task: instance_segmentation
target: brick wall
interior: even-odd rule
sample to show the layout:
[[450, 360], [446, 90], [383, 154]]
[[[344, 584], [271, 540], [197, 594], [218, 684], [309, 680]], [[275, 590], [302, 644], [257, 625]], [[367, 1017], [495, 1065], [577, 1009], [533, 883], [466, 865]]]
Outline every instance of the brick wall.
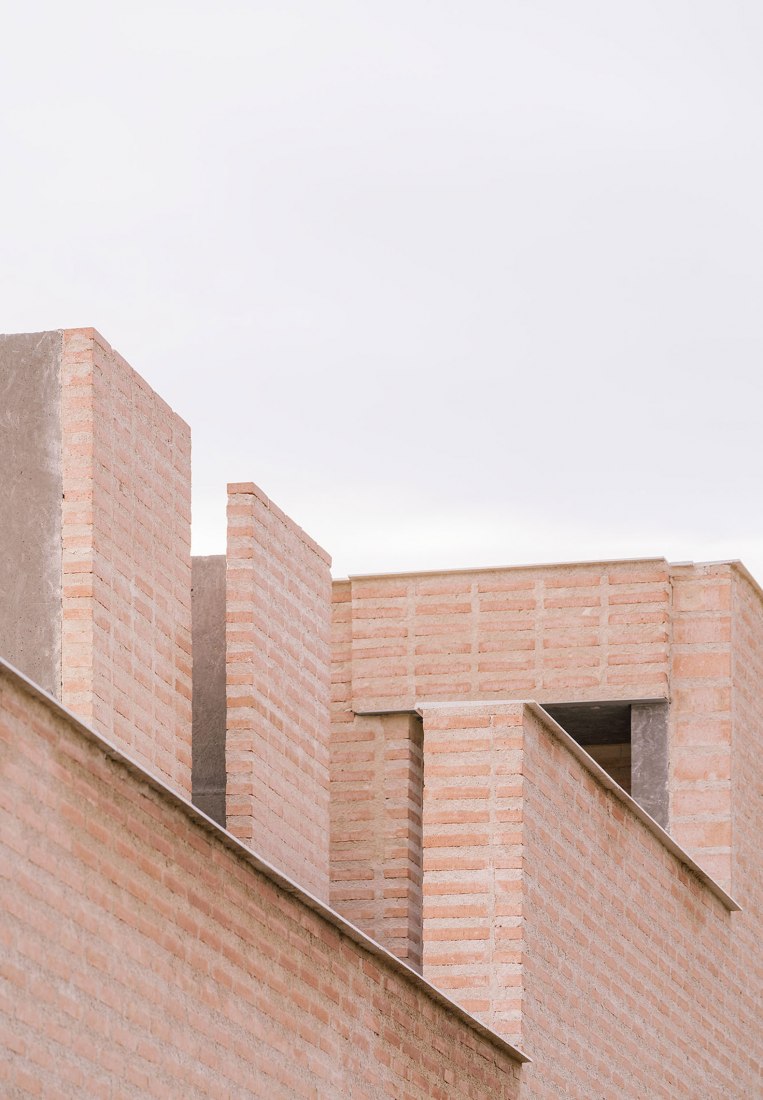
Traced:
[[252, 483], [229, 485], [226, 601], [227, 733], [227, 825], [230, 831], [318, 897], [328, 899], [329, 801], [330, 557]]
[[351, 614], [349, 582], [338, 582], [333, 585], [332, 619], [331, 754], [331, 905], [416, 970], [421, 966], [422, 845], [421, 840], [421, 801], [423, 781], [422, 731], [419, 717], [408, 713], [356, 716], [351, 709]]
[[[733, 633], [733, 732], [732, 781], [732, 879], [735, 896], [750, 919], [743, 926], [745, 967], [736, 1011], [742, 1023], [753, 1035], [761, 1032], [761, 1004], [763, 985], [763, 885], [761, 853], [763, 846], [763, 711], [761, 705], [761, 686], [763, 682], [763, 598], [760, 587], [742, 567], [734, 570], [732, 589]], [[713, 782], [712, 770], [708, 769], [707, 782]]]
[[189, 798], [191, 790], [191, 694], [190, 429], [92, 328], [63, 332], [62, 379], [63, 499], [62, 545], [63, 595], [62, 699], [65, 704]]
[[351, 581], [352, 619], [352, 706], [356, 712], [413, 709], [418, 701], [533, 697], [547, 702], [603, 699], [658, 698], [667, 697], [669, 662], [669, 576], [665, 560], [492, 570], [435, 575], [358, 578]]
[[388, 1100], [515, 1100], [519, 1095], [519, 1064], [500, 1041], [482, 1033], [392, 959], [356, 941], [351, 929], [259, 869], [254, 857], [149, 778], [106, 754], [100, 742], [48, 703], [32, 698], [18, 678], [0, 667], [0, 1041], [5, 1097], [21, 1097], [223, 1100], [267, 1099]]
[[[657, 699], [669, 700], [668, 744], [664, 778], [669, 794], [661, 818], [680, 843], [725, 887], [731, 890], [731, 764], [732, 696], [731, 589], [734, 563], [670, 565], [657, 559], [649, 560], [359, 578], [334, 584], [338, 615], [334, 627], [338, 658], [332, 718], [333, 737], [341, 744], [334, 757], [343, 770], [331, 778], [336, 799], [346, 802], [354, 752], [358, 768], [366, 767], [371, 714], [404, 711], [427, 701], [533, 698], [545, 703]], [[343, 880], [336, 904], [347, 905], [361, 923], [370, 919], [360, 902], [366, 858], [363, 839], [346, 814], [333, 814], [332, 873]], [[380, 798], [384, 782], [381, 773], [367, 782], [368, 799]], [[354, 866], [357, 876], [348, 884], [347, 874]], [[379, 930], [378, 913], [368, 926]]]
[[732, 587], [734, 566], [727, 564], [672, 566], [672, 616], [670, 738], [671, 751], [670, 808], [671, 832], [682, 845], [697, 856], [704, 867], [727, 889], [732, 889], [731, 860], [732, 618]]
[[[535, 1063], [523, 1070], [523, 1097], [648, 1097], [652, 1100], [744, 1097], [757, 1095], [763, 1051], [756, 1011], [760, 987], [750, 969], [760, 928], [758, 902], [749, 897], [750, 909], [735, 914], [655, 836], [627, 805], [593, 776], [548, 722], [523, 703], [425, 708], [424, 871], [424, 975], [447, 989], [524, 1048]], [[760, 825], [747, 810], [747, 822], [759, 845]]]

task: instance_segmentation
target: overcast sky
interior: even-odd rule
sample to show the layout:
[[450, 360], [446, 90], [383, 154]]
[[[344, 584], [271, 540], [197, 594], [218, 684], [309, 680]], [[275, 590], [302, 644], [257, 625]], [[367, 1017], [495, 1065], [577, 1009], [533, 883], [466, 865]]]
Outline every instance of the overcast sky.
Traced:
[[758, 0], [534, 0], [395, 0], [231, 2], [31, 3], [3, 4], [0, 67], [0, 330], [12, 332], [93, 324], [193, 427], [195, 553], [224, 550], [225, 481], [254, 480], [334, 555], [334, 574], [663, 554], [674, 560], [741, 557], [763, 581], [763, 520], [760, 507], [763, 265], [763, 4]]

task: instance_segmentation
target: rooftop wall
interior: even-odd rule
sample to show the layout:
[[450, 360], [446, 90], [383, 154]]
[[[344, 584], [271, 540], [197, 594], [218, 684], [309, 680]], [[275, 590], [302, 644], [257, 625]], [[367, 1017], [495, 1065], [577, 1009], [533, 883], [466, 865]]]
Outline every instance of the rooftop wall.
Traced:
[[189, 428], [151, 388], [93, 329], [64, 331], [62, 358], [62, 429], [63, 453], [62, 562], [63, 583], [62, 702], [136, 757], [139, 762], [188, 796], [191, 790], [191, 572], [190, 549], [191, 491], [191, 445]]
[[0, 597], [0, 653], [179, 790], [188, 793], [191, 785], [190, 430], [93, 328], [0, 338], [0, 382], [3, 397], [0, 453], [6, 477], [0, 507], [0, 553], [6, 570]]
[[667, 562], [661, 560], [602, 563], [351, 579], [352, 625], [352, 709], [358, 713], [416, 708], [417, 702], [458, 699], [537, 698], [545, 702], [668, 697], [670, 592]]
[[[523, 1097], [648, 1096], [657, 1100], [755, 1096], [763, 1050], [756, 1016], [759, 986], [753, 956], [761, 925], [758, 904], [738, 913], [679, 859], [657, 827], [637, 815], [627, 797], [605, 787], [574, 743], [540, 711], [524, 703], [424, 706], [424, 975], [514, 1042], [520, 1042], [534, 1062], [523, 1071]], [[750, 844], [761, 840], [761, 824], [750, 821]]]
[[239, 844], [48, 701], [34, 696], [17, 676], [0, 665], [0, 1039], [4, 1083], [8, 1096], [162, 1098], [201, 1100], [393, 1098], [397, 1100], [516, 1100], [519, 1096], [519, 1062], [512, 1051], [335, 916], [270, 870]]
[[329, 556], [255, 485], [246, 483], [228, 486], [228, 535], [226, 600], [227, 735], [227, 822], [229, 830], [322, 899], [329, 898], [329, 765], [330, 621], [331, 585]]
[[422, 869], [421, 808], [423, 769], [421, 722], [410, 712], [360, 716], [351, 711], [351, 595], [348, 581], [333, 584], [332, 623], [331, 746], [331, 905], [415, 969], [421, 968]]
[[409, 711], [426, 702], [532, 698], [544, 704], [651, 701], [632, 710], [634, 794], [723, 887], [733, 890], [731, 836], [733, 810], [731, 802], [732, 671], [734, 660], [731, 611], [732, 581], [739, 568], [735, 563], [670, 565], [663, 559], [350, 578], [334, 584], [334, 692], [332, 706], [332, 799], [332, 880], [336, 903], [389, 944], [378, 902], [368, 898], [369, 878], [377, 879], [385, 870], [369, 871], [368, 821], [385, 787], [383, 772], [367, 757], [378, 715]]

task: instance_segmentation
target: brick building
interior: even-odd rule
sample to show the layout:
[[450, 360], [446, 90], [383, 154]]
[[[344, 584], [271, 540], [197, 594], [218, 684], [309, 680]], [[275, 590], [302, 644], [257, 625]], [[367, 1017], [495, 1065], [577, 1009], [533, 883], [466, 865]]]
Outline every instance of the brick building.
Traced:
[[712, 1100], [763, 1097], [761, 913], [763, 592], [739, 562], [672, 564], [660, 559], [331, 579], [329, 556], [252, 482], [229, 484], [227, 554], [190, 560], [190, 430], [94, 330], [0, 337], [0, 565], [0, 1076], [2, 1097], [351, 1098], [529, 1100], [554, 1097]]

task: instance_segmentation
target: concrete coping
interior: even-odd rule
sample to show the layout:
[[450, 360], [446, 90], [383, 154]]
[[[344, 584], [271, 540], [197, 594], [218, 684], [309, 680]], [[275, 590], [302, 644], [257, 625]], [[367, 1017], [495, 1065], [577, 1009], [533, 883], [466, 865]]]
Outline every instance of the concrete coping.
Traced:
[[518, 572], [538, 569], [581, 568], [620, 565], [624, 566], [665, 564], [666, 568], [669, 564], [663, 556], [626, 559], [597, 559], [577, 561], [548, 562], [493, 566], [479, 566], [425, 570], [407, 570], [395, 572], [360, 574], [351, 574], [345, 578], [335, 578], [334, 582], [390, 579], [410, 577], [430, 577], [492, 573]]
[[377, 958], [402, 979], [419, 990], [500, 1051], [520, 1063], [531, 1063], [532, 1059], [453, 1001], [409, 966], [360, 930], [320, 899], [310, 893], [261, 857], [178, 793], [173, 790], [106, 738], [90, 727], [53, 697], [5, 660], [0, 657], [0, 675], [17, 684], [59, 716], [66, 719], [85, 739], [100, 748], [108, 757], [121, 764], [137, 779], [149, 785], [166, 801], [171, 803], [201, 828], [213, 835], [236, 856], [308, 908], [369, 954]]
[[476, 708], [499, 710], [506, 707], [525, 706], [597, 780], [625, 805], [675, 858], [690, 870], [717, 899], [731, 912], [742, 912], [741, 906], [658, 824], [547, 712], [540, 704], [533, 700], [487, 700], [479, 701], [421, 703], [415, 709], [424, 718], [426, 710], [454, 710]]

